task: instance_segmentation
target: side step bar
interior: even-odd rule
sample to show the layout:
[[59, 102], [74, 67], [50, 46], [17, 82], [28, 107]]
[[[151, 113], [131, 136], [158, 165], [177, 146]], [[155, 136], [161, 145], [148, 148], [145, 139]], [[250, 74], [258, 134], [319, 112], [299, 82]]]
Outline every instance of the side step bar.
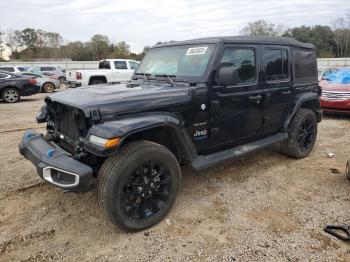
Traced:
[[191, 164], [195, 170], [200, 170], [211, 167], [217, 164], [226, 160], [237, 158], [247, 154], [267, 147], [287, 139], [289, 134], [285, 133], [278, 133], [278, 134], [256, 141], [243, 145], [238, 146], [231, 149], [229, 149], [215, 153], [207, 155], [198, 155]]

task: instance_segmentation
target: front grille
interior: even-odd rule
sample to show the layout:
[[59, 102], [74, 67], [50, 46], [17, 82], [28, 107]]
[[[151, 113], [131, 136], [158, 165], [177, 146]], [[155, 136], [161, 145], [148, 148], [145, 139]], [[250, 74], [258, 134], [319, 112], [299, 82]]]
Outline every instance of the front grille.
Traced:
[[72, 139], [78, 139], [79, 137], [79, 130], [77, 126], [77, 115], [74, 109], [66, 108], [68, 107], [63, 107], [63, 109], [61, 113], [58, 117], [58, 123], [57, 128], [59, 132], [67, 136]]
[[322, 91], [322, 99], [326, 100], [339, 101], [349, 100], [350, 98], [350, 92], [332, 91]]
[[77, 140], [80, 137], [85, 135], [86, 131], [86, 120], [84, 114], [81, 110], [68, 106], [58, 103], [52, 103], [49, 107], [49, 119], [53, 124], [55, 130], [73, 140]]

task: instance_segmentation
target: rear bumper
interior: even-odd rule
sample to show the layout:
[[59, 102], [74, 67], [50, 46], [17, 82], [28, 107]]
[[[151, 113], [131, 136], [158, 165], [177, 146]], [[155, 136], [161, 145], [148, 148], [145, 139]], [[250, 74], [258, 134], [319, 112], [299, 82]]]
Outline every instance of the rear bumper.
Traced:
[[76, 191], [82, 191], [90, 188], [93, 172], [92, 168], [74, 159], [65, 151], [48, 143], [44, 138], [43, 135], [30, 130], [25, 133], [19, 146], [19, 151], [26, 159], [30, 160], [37, 169], [38, 175], [43, 179], [50, 183], [67, 190]]
[[74, 88], [82, 86], [81, 82], [71, 81], [66, 82], [68, 83], [68, 87]]

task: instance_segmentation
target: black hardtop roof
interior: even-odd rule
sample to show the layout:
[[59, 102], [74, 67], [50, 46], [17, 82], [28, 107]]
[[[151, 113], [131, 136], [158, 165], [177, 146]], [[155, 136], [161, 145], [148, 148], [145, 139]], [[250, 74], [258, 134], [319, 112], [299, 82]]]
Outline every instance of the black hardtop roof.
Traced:
[[249, 44], [260, 44], [279, 45], [283, 45], [294, 46], [307, 49], [315, 49], [315, 46], [313, 44], [305, 43], [296, 40], [292, 38], [283, 37], [265, 36], [227, 36], [225, 37], [215, 37], [201, 38], [189, 40], [181, 41], [175, 41], [167, 43], [155, 45], [151, 48], [170, 46], [180, 45], [195, 44], [212, 43], [216, 44], [216, 43]]

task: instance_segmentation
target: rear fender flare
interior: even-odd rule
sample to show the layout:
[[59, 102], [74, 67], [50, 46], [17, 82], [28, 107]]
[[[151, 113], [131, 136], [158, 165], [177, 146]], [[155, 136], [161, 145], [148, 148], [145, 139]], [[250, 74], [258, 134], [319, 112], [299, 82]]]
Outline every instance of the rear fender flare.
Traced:
[[309, 108], [314, 111], [315, 114], [318, 122], [320, 122], [322, 117], [322, 112], [320, 104], [320, 98], [319, 94], [311, 92], [309, 93], [304, 93], [296, 96], [293, 100], [289, 108], [289, 110], [282, 127], [282, 131], [287, 132], [290, 124], [293, 118], [297, 112], [300, 108]]

